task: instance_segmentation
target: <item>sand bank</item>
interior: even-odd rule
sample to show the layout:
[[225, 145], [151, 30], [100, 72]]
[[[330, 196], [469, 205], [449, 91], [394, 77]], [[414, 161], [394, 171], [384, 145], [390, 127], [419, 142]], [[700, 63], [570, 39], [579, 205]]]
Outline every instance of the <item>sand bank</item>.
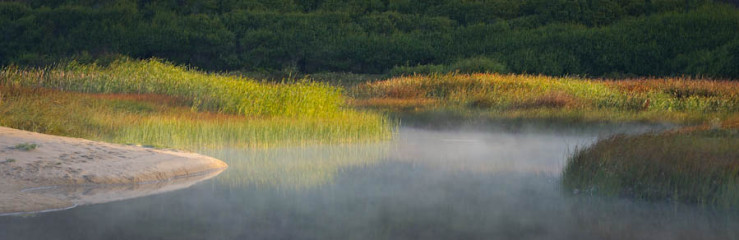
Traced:
[[[42, 211], [67, 208], [79, 205], [113, 201], [189, 187], [195, 183], [214, 176], [227, 167], [225, 163], [217, 159], [193, 153], [154, 149], [132, 146], [105, 143], [76, 138], [54, 136], [0, 127], [0, 214], [9, 213]], [[36, 149], [24, 149], [18, 144], [36, 144]]]

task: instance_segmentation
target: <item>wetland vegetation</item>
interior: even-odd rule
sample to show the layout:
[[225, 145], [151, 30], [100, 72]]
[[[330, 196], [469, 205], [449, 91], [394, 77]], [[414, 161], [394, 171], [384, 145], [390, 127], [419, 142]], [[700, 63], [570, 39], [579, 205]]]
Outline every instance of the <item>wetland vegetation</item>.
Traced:
[[72, 64], [42, 69], [7, 67], [0, 72], [0, 103], [0, 125], [38, 132], [116, 142], [189, 149], [223, 146], [260, 147], [274, 145], [295, 145], [325, 143], [341, 143], [384, 140], [389, 138], [394, 130], [394, 124], [381, 114], [344, 108], [340, 89], [324, 84], [304, 81], [292, 83], [268, 83], [244, 78], [204, 73], [155, 60], [142, 61], [120, 60], [105, 67]]
[[[339, 190], [339, 194], [352, 194], [344, 204], [354, 206], [356, 196], [379, 194], [377, 202], [398, 201], [409, 206], [389, 204], [390, 208], [412, 209], [417, 201], [432, 206], [422, 214], [435, 221], [436, 211], [471, 216], [477, 209], [451, 209], [447, 191], [482, 195], [469, 197], [489, 215], [475, 217], [488, 220], [497, 210], [485, 202], [502, 194], [515, 206], [533, 197], [522, 193], [531, 190], [562, 203], [592, 195], [642, 204], [665, 203], [739, 210], [739, 11], [737, 1], [685, 0], [281, 0], [95, 1], [91, 0], [29, 1], [0, 1], [0, 126], [110, 142], [196, 151], [227, 160], [232, 169], [218, 177], [218, 192], [252, 188], [282, 191], [298, 195], [318, 188], [317, 203], [335, 196], [334, 189], [321, 188], [341, 180], [354, 184]], [[635, 127], [617, 134], [567, 136], [551, 128], [577, 130], [616, 123], [640, 124], [656, 131], [645, 133]], [[490, 135], [476, 133], [502, 127], [502, 122], [545, 126], [530, 133], [514, 128]], [[471, 125], [473, 133], [451, 134], [434, 127], [444, 125], [458, 132], [468, 122], [492, 123], [490, 129]], [[547, 208], [549, 199], [537, 199], [531, 208]], [[407, 177], [406, 172], [434, 180], [432, 184]], [[406, 224], [413, 227], [417, 219], [405, 214]], [[357, 213], [369, 218], [385, 210]], [[525, 218], [519, 232], [536, 232], [536, 227], [524, 228]], [[717, 236], [738, 236], [731, 228]], [[458, 225], [452, 218], [438, 229]], [[460, 178], [473, 189], [454, 185]], [[413, 139], [397, 140], [401, 130]], [[515, 192], [508, 191], [507, 184], [520, 184]], [[659, 124], [677, 126], [665, 132]], [[15, 148], [33, 150], [37, 145], [19, 146]], [[16, 160], [0, 158], [7, 167]], [[378, 188], [389, 188], [394, 195], [387, 195]], [[375, 176], [391, 177], [398, 181], [390, 182]], [[473, 238], [479, 235], [454, 235], [458, 238]], [[356, 208], [372, 209], [374, 202]], [[425, 202], [424, 193], [437, 197]], [[551, 154], [570, 151], [567, 157]], [[489, 228], [480, 224], [477, 234]], [[556, 209], [554, 216], [570, 210]], [[499, 193], [487, 188], [499, 185]], [[557, 175], [551, 178], [530, 173]], [[424, 189], [415, 196], [418, 185]]]
[[573, 192], [635, 198], [647, 200], [697, 203], [705, 205], [735, 208], [739, 206], [738, 169], [737, 120], [739, 116], [739, 82], [703, 79], [673, 78], [657, 79], [653, 78], [613, 80], [506, 74], [451, 74], [415, 75], [396, 77], [387, 80], [357, 85], [351, 93], [356, 97], [351, 104], [360, 107], [368, 107], [391, 112], [406, 112], [422, 115], [435, 111], [450, 112], [466, 117], [506, 120], [537, 120], [569, 123], [584, 122], [670, 122], [697, 126], [667, 132], [632, 136], [620, 135], [604, 139], [592, 146], [575, 151], [564, 171], [562, 182], [566, 189]]
[[739, 127], [736, 120], [717, 126], [696, 128], [633, 136], [620, 135], [601, 140], [594, 145], [575, 152], [563, 173], [563, 183], [567, 190], [577, 193], [627, 197], [647, 200], [696, 203], [705, 206], [718, 206], [724, 208], [739, 208]]
[[351, 103], [356, 106], [378, 108], [392, 111], [420, 112], [435, 111], [447, 111], [466, 112], [470, 115], [482, 115], [493, 118], [562, 120], [571, 122], [584, 121], [639, 121], [689, 123], [698, 123], [735, 116], [739, 110], [739, 82], [682, 78], [609, 80], [568, 77], [552, 77], [539, 75], [489, 74], [464, 74], [416, 75], [399, 77], [359, 85], [350, 92], [355, 98]]
[[[280, 83], [253, 80], [239, 75], [206, 73], [158, 60], [135, 60], [123, 58], [105, 65], [69, 63], [43, 68], [8, 66], [0, 74], [1, 125], [39, 132], [124, 143], [195, 150], [214, 148], [251, 148], [382, 141], [390, 139], [397, 125], [389, 116], [451, 112], [466, 118], [481, 118], [513, 121], [532, 120], [572, 123], [585, 122], [627, 122], [632, 121], [714, 125], [714, 130], [687, 130], [648, 135], [610, 138], [574, 153], [563, 175], [563, 185], [571, 191], [654, 200], [666, 200], [736, 207], [736, 138], [735, 122], [739, 111], [739, 82], [721, 80], [679, 78], [611, 80], [494, 73], [453, 73], [403, 76], [348, 85], [348, 89], [309, 79], [287, 80]], [[345, 163], [339, 162], [322, 170], [296, 170], [297, 182], [319, 182]], [[307, 173], [322, 173], [315, 176], [303, 176]], [[253, 179], [246, 182], [259, 182], [265, 180]], [[254, 177], [271, 175], [249, 174]]]

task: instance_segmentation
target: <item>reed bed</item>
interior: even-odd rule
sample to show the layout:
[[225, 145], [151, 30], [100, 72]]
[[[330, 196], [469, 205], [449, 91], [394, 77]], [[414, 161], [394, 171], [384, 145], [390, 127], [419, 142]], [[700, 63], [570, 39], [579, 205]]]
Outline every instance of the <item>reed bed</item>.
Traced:
[[289, 119], [285, 118], [246, 119], [236, 119], [228, 117], [193, 117], [178, 115], [164, 115], [152, 116], [134, 121], [134, 127], [127, 127], [120, 130], [110, 141], [116, 142], [129, 143], [135, 141], [159, 147], [166, 147], [194, 149], [236, 147], [245, 148], [265, 148], [281, 146], [299, 146], [329, 144], [338, 144], [362, 142], [373, 142], [391, 139], [392, 130], [390, 123], [384, 116], [346, 111], [334, 117], [328, 118]]
[[155, 59], [145, 60], [120, 59], [104, 67], [93, 64], [84, 65], [73, 62], [50, 67], [29, 69], [12, 66], [3, 68], [0, 72], [0, 85], [19, 87], [44, 88], [89, 93], [157, 94], [180, 98], [186, 101], [192, 108], [218, 112], [248, 116], [327, 117], [341, 114], [340, 106], [343, 102], [341, 90], [324, 83], [305, 81], [299, 81], [287, 84], [283, 83], [265, 83], [242, 77], [200, 72], [183, 66], [178, 66]]
[[195, 111], [182, 99], [162, 95], [144, 94], [97, 94], [66, 92], [56, 90], [9, 87], [0, 85], [0, 125], [37, 132], [127, 144], [135, 144], [193, 150], [205, 148], [225, 148], [230, 147], [253, 148], [321, 144], [372, 142], [386, 140], [392, 137], [395, 125], [384, 116], [379, 114], [347, 110], [340, 110], [328, 116], [299, 118], [280, 116], [266, 116], [258, 117], [209, 112]]
[[663, 79], [606, 80], [565, 77], [552, 77], [537, 75], [489, 74], [451, 74], [422, 76], [418, 75], [392, 78], [387, 80], [359, 85], [350, 91], [358, 106], [372, 106], [393, 111], [408, 108], [387, 106], [389, 102], [399, 106], [411, 105], [415, 102], [434, 102], [412, 110], [423, 111], [436, 110], [448, 108], [466, 109], [487, 112], [496, 117], [513, 118], [551, 118], [578, 119], [595, 121], [626, 120], [690, 122], [703, 122], [716, 118], [725, 119], [739, 112], [739, 82], [677, 78]]
[[636, 136], [617, 136], [602, 140], [592, 146], [576, 152], [570, 159], [564, 171], [562, 181], [566, 189], [575, 193], [579, 193], [626, 197], [647, 200], [681, 202], [729, 208], [739, 208], [739, 143], [739, 133], [737, 129], [739, 121], [709, 126], [662, 133], [655, 133]]

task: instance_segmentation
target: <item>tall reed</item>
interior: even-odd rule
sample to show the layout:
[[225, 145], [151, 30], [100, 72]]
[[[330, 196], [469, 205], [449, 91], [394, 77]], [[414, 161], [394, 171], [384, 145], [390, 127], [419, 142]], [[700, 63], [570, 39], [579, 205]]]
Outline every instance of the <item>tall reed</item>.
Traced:
[[291, 145], [299, 145], [371, 142], [390, 139], [394, 131], [395, 124], [381, 114], [344, 109], [338, 109], [329, 114], [311, 115], [304, 117], [276, 116], [248, 116], [224, 113], [203, 111], [194, 111], [187, 99], [154, 94], [99, 94], [68, 92], [43, 88], [14, 87], [0, 84], [0, 126], [4, 126], [50, 134], [69, 136], [121, 143], [146, 145], [193, 150], [208, 148], [258, 148]]
[[340, 106], [343, 102], [340, 89], [322, 83], [302, 81], [287, 84], [258, 82], [254, 80], [241, 77], [200, 72], [183, 66], [178, 66], [155, 59], [145, 60], [120, 59], [104, 67], [93, 65], [84, 65], [73, 62], [56, 66], [32, 69], [26, 69], [13, 66], [3, 68], [0, 72], [0, 85], [7, 85], [23, 87], [39, 87], [88, 93], [119, 93], [158, 94], [172, 96], [184, 99], [195, 109], [199, 109], [250, 116], [284, 116], [319, 117], [340, 114]]

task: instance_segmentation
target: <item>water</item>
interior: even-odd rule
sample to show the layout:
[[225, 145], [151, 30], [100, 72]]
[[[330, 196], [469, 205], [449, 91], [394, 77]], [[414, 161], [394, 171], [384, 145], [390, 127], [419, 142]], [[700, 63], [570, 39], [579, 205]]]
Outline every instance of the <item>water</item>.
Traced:
[[563, 128], [519, 126], [513, 128], [470, 127], [461, 129], [433, 130], [403, 128], [394, 142], [383, 144], [249, 150], [231, 149], [205, 152], [229, 162], [230, 168], [218, 176], [185, 189], [121, 201], [77, 207], [70, 210], [26, 216], [0, 217], [0, 239], [456, 239], [739, 239], [739, 213], [665, 203], [651, 203], [571, 194], [559, 187], [559, 178], [568, 154], [603, 137], [617, 132], [646, 130], [649, 126], [615, 128], [574, 126]]

